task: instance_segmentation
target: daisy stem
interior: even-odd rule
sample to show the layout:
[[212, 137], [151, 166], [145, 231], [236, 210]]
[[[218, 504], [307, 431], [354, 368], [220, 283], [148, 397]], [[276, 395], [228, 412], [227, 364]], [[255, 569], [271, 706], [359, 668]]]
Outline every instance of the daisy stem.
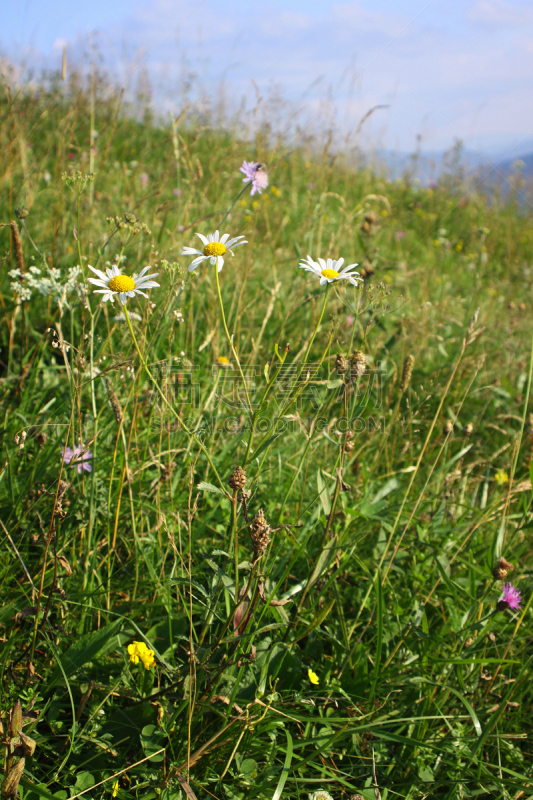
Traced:
[[234, 347], [233, 337], [230, 335], [226, 320], [221, 293], [218, 270], [217, 266], [215, 264], [215, 275], [217, 291], [223, 324], [233, 357], [237, 365], [244, 388], [245, 395], [248, 406], [248, 410], [251, 418], [253, 418], [253, 411], [247, 387], [245, 378], [235, 346]]
[[312, 347], [318, 331], [322, 322], [326, 307], [329, 290], [329, 283], [327, 283], [322, 307], [321, 312], [310, 342], [303, 360], [301, 369], [299, 373], [298, 380], [304, 368], [311, 351]]
[[193, 431], [190, 430], [169, 401], [151, 372], [142, 353], [134, 332], [126, 305], [123, 305], [125, 316], [135, 348], [142, 364], [152, 384], [166, 406], [170, 411], [183, 429], [195, 442], [204, 454], [218, 481], [225, 496], [229, 495], [206, 447], [196, 435]]
[[221, 227], [234, 207], [237, 202], [249, 186], [249, 182], [244, 185], [244, 186], [237, 195], [234, 200], [217, 226], [217, 230], [220, 230]]

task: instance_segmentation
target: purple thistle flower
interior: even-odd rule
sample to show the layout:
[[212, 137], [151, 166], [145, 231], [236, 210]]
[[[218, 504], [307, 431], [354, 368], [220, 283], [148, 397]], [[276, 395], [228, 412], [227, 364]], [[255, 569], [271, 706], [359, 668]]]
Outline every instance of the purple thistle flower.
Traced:
[[516, 611], [520, 609], [522, 599], [520, 590], [515, 587], [510, 582], [503, 585], [503, 593], [497, 605], [504, 604], [509, 606], [512, 611]]
[[266, 189], [268, 185], [268, 176], [264, 165], [258, 162], [249, 162], [243, 161], [240, 171], [246, 176], [243, 180], [244, 183], [252, 182], [252, 189], [250, 195], [253, 196], [257, 191], [260, 195], [263, 189]]
[[90, 450], [83, 452], [83, 448], [79, 445], [77, 445], [73, 448], [67, 447], [62, 451], [63, 461], [70, 466], [76, 466], [78, 474], [81, 474], [82, 468], [91, 473], [93, 467], [88, 462], [92, 457]]

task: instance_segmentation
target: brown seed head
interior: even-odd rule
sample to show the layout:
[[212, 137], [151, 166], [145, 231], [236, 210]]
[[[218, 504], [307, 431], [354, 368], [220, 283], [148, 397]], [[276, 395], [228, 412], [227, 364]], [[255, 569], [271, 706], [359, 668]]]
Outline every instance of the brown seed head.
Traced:
[[241, 466], [238, 466], [232, 473], [229, 479], [229, 485], [233, 490], [244, 489], [246, 485], [247, 481], [247, 477], [245, 472]]
[[467, 437], [471, 435], [473, 431], [473, 424], [471, 423], [467, 423], [463, 428], [463, 432], [462, 430], [463, 436]]
[[362, 376], [364, 374], [366, 367], [366, 357], [362, 350], [357, 350], [352, 354], [351, 359], [351, 375], [352, 379]]
[[267, 523], [262, 509], [260, 509], [254, 517], [250, 526], [250, 532], [254, 553], [254, 561], [257, 561], [265, 552], [271, 540], [270, 537], [271, 528]]
[[347, 372], [350, 366], [350, 362], [345, 356], [341, 354], [337, 354], [335, 362], [335, 368], [338, 374], [343, 374]]

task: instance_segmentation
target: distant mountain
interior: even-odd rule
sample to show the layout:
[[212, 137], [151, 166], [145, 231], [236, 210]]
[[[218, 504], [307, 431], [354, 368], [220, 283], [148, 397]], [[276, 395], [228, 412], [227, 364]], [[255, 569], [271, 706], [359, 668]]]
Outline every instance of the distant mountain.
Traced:
[[520, 157], [503, 161], [498, 163], [497, 167], [500, 171], [504, 171], [510, 173], [519, 171], [524, 177], [528, 178], [533, 176], [533, 153], [528, 153], [530, 154], [520, 156]]

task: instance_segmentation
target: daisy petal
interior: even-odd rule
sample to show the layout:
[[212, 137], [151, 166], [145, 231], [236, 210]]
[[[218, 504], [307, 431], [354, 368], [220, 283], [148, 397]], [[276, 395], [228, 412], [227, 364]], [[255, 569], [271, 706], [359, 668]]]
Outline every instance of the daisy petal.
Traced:
[[102, 280], [106, 281], [107, 277], [105, 273], [100, 270], [97, 269], [92, 267], [93, 266], [88, 265], [88, 268], [93, 272]]

